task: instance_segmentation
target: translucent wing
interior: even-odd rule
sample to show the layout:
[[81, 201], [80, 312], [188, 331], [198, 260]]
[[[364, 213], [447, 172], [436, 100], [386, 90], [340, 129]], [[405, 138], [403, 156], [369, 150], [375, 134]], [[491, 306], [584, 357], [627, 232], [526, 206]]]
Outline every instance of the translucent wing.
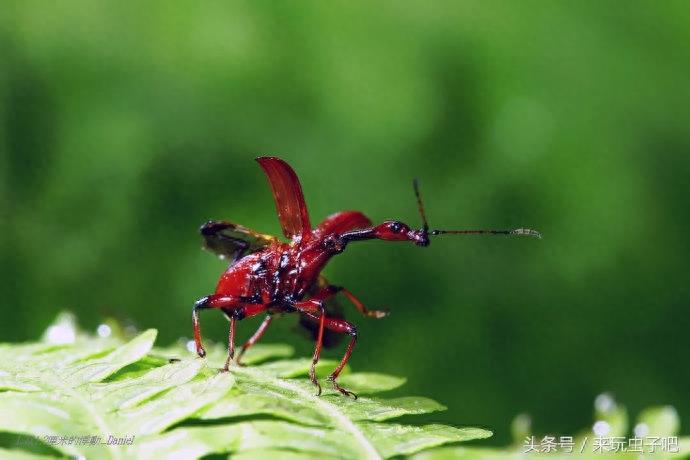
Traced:
[[221, 259], [227, 260], [233, 263], [245, 255], [258, 251], [279, 240], [276, 237], [255, 232], [247, 228], [240, 225], [225, 221], [209, 221], [200, 228], [200, 232], [204, 240], [204, 248], [216, 253]]
[[256, 159], [266, 174], [272, 189], [279, 219], [284, 235], [289, 239], [311, 231], [311, 226], [307, 209], [299, 180], [293, 169], [281, 159], [273, 157], [260, 157]]

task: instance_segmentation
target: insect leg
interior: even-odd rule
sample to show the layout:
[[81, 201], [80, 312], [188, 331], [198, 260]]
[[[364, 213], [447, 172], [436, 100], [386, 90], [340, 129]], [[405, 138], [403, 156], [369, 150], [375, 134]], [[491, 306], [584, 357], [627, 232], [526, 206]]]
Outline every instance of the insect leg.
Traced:
[[195, 302], [192, 313], [193, 328], [196, 351], [199, 357], [206, 357], [206, 352], [202, 344], [198, 311], [203, 309], [216, 308], [221, 308], [224, 304], [237, 302], [236, 298], [228, 296], [222, 296], [215, 294], [213, 295], [205, 296]]
[[241, 359], [245, 352], [250, 348], [261, 338], [272, 321], [273, 317], [269, 313], [265, 318], [257, 330], [247, 341], [242, 347], [238, 355], [236, 362], [239, 365], [241, 365]]
[[204, 297], [195, 302], [192, 313], [193, 327], [194, 337], [197, 355], [202, 358], [206, 356], [206, 352], [202, 344], [199, 319], [198, 315], [198, 311], [202, 309], [210, 308], [206, 303], [208, 297]]
[[309, 375], [311, 381], [317, 388], [317, 397], [321, 394], [322, 390], [315, 373], [315, 367], [319, 359], [323, 341], [323, 334], [326, 318], [323, 301], [315, 297], [314, 298], [294, 303], [293, 306], [298, 310], [309, 315], [319, 321], [319, 326], [317, 338]]
[[388, 315], [390, 312], [386, 310], [371, 310], [367, 309], [365, 305], [355, 296], [347, 289], [343, 287], [337, 286], [329, 286], [332, 288], [336, 289], [344, 294], [348, 299], [356, 308], [360, 313], [367, 317], [377, 318], [382, 318]]
[[[355, 399], [358, 399], [356, 394], [341, 387], [336, 381], [350, 357], [357, 340], [357, 331], [355, 326], [348, 322], [342, 319], [331, 318], [327, 318], [324, 323], [325, 328], [338, 333], [347, 334], [351, 336], [351, 339], [347, 346], [345, 353], [341, 361], [334, 371], [329, 375], [328, 379], [332, 384], [335, 390], [346, 396], [351, 396]], [[313, 321], [320, 320], [314, 313], [309, 312], [305, 315]]]
[[265, 310], [265, 306], [261, 304], [245, 304], [246, 300], [238, 297], [219, 294], [213, 294], [200, 299], [195, 303], [192, 316], [195, 342], [197, 353], [200, 357], [206, 357], [206, 352], [202, 344], [198, 314], [198, 310], [212, 308], [222, 309], [229, 319], [230, 325], [228, 340], [228, 356], [225, 366], [223, 370], [227, 371], [234, 356], [234, 346], [235, 324], [236, 320], [241, 319], [247, 316], [253, 316]]
[[222, 308], [223, 311], [229, 319], [228, 352], [227, 358], [224, 366], [222, 370], [226, 372], [229, 368], [235, 354], [235, 345], [234, 341], [235, 337], [235, 326], [236, 322], [247, 317], [251, 317], [266, 311], [267, 306], [263, 304], [249, 303], [250, 304], [235, 303]]
[[356, 400], [358, 395], [341, 387], [336, 381], [337, 378], [348, 361], [350, 357], [357, 340], [357, 332], [355, 326], [342, 319], [332, 319], [327, 326], [329, 330], [333, 330], [339, 332], [346, 333], [351, 336], [351, 339], [347, 346], [345, 353], [340, 363], [333, 372], [329, 375], [328, 379], [332, 384], [335, 389], [345, 396], [351, 396]]
[[235, 332], [235, 326], [236, 320], [235, 316], [230, 316], [229, 323], [228, 348], [228, 355], [224, 366], [222, 371], [227, 372], [229, 369], [230, 364], [234, 356], [235, 346], [234, 342]]

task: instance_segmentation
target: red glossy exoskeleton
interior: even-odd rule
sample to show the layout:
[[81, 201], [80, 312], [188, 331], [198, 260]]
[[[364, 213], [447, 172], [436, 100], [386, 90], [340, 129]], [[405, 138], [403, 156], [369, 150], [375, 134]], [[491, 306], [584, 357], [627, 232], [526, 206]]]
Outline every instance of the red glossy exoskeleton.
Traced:
[[290, 166], [280, 158], [261, 157], [256, 159], [267, 175], [273, 194], [281, 227], [289, 243], [282, 242], [276, 237], [258, 233], [242, 226], [225, 221], [208, 221], [200, 230], [207, 248], [231, 263], [220, 279], [214, 294], [198, 299], [193, 308], [193, 324], [196, 349], [199, 356], [204, 357], [206, 353], [202, 344], [198, 316], [198, 310], [213, 308], [222, 310], [229, 320], [228, 356], [223, 370], [228, 370], [235, 353], [234, 341], [236, 321], [261, 314], [267, 315], [255, 334], [241, 347], [236, 361], [238, 365], [244, 352], [259, 340], [271, 322], [274, 314], [296, 312], [314, 325], [316, 342], [310, 374], [311, 380], [321, 394], [321, 389], [315, 374], [315, 366], [319, 359], [325, 330], [351, 336], [342, 360], [328, 378], [336, 390], [345, 395], [356, 396], [339, 385], [336, 380], [349, 359], [357, 339], [356, 326], [341, 318], [330, 314], [325, 306], [328, 299], [340, 292], [365, 316], [379, 318], [386, 316], [387, 312], [380, 310], [370, 310], [347, 289], [329, 284], [320, 274], [330, 258], [344, 251], [349, 242], [376, 239], [390, 241], [409, 241], [421, 247], [429, 246], [429, 236], [444, 234], [464, 234], [485, 233], [494, 234], [540, 236], [536, 231], [522, 228], [511, 230], [429, 230], [416, 181], [414, 187], [423, 224], [422, 228], [414, 229], [397, 220], [388, 220], [376, 226], [360, 211], [343, 211], [331, 215], [316, 227], [312, 228], [299, 180]]

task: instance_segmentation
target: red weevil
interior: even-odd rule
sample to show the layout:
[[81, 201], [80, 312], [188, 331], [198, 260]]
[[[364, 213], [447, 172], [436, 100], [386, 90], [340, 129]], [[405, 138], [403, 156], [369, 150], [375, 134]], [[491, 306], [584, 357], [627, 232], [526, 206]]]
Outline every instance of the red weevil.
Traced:
[[282, 230], [289, 243], [282, 242], [276, 237], [255, 232], [245, 227], [225, 221], [208, 221], [200, 229], [206, 248], [229, 261], [229, 266], [219, 279], [215, 293], [204, 297], [195, 302], [192, 315], [196, 351], [202, 359], [206, 354], [202, 344], [198, 315], [199, 310], [213, 308], [221, 309], [229, 320], [228, 356], [223, 370], [227, 371], [235, 355], [234, 337], [236, 321], [264, 313], [266, 317], [252, 337], [243, 345], [235, 363], [240, 364], [242, 354], [261, 338], [276, 313], [300, 313], [303, 318], [314, 323], [316, 330], [316, 341], [310, 373], [311, 380], [321, 395], [321, 387], [315, 375], [315, 368], [321, 352], [325, 330], [349, 335], [350, 339], [342, 360], [328, 378], [336, 391], [355, 398], [355, 394], [341, 387], [336, 380], [349, 359], [357, 339], [356, 326], [341, 318], [329, 316], [324, 303], [340, 291], [365, 316], [379, 318], [386, 316], [386, 311], [369, 309], [347, 289], [329, 284], [320, 273], [331, 257], [344, 251], [349, 242], [376, 239], [390, 241], [409, 241], [421, 247], [429, 246], [429, 236], [445, 234], [491, 234], [541, 236], [537, 231], [524, 228], [509, 230], [429, 230], [416, 180], [414, 188], [423, 225], [421, 229], [414, 229], [398, 220], [387, 220], [376, 226], [360, 211], [343, 211], [332, 214], [316, 227], [312, 228], [300, 183], [296, 174], [286, 162], [276, 157], [258, 157], [257, 161], [265, 172], [272, 190]]

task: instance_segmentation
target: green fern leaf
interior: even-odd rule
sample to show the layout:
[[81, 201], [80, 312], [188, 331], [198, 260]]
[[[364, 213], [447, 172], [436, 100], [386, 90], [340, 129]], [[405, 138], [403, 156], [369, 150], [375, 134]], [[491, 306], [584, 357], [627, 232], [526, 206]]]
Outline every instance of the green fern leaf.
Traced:
[[[210, 455], [230, 455], [234, 458], [252, 459], [273, 456], [288, 458], [379, 459], [413, 454], [439, 445], [489, 437], [491, 432], [477, 428], [459, 428], [442, 425], [411, 426], [392, 422], [397, 417], [445, 410], [444, 406], [423, 397], [380, 398], [376, 394], [404, 384], [403, 378], [373, 373], [343, 373], [342, 384], [361, 394], [356, 401], [325, 388], [322, 397], [315, 396], [315, 390], [306, 377], [311, 359], [291, 357], [293, 348], [283, 345], [257, 345], [246, 354], [246, 367], [233, 366], [231, 372], [223, 373], [217, 371], [224, 359], [223, 347], [211, 347], [206, 360], [195, 358], [181, 346], [154, 348], [156, 330], [148, 330], [128, 341], [90, 336], [79, 332], [70, 316], [62, 315], [47, 332], [42, 343], [0, 345], [0, 457], [12, 459], [90, 458], [121, 459], [197, 458]], [[325, 359], [316, 369], [322, 378], [336, 363]]]

